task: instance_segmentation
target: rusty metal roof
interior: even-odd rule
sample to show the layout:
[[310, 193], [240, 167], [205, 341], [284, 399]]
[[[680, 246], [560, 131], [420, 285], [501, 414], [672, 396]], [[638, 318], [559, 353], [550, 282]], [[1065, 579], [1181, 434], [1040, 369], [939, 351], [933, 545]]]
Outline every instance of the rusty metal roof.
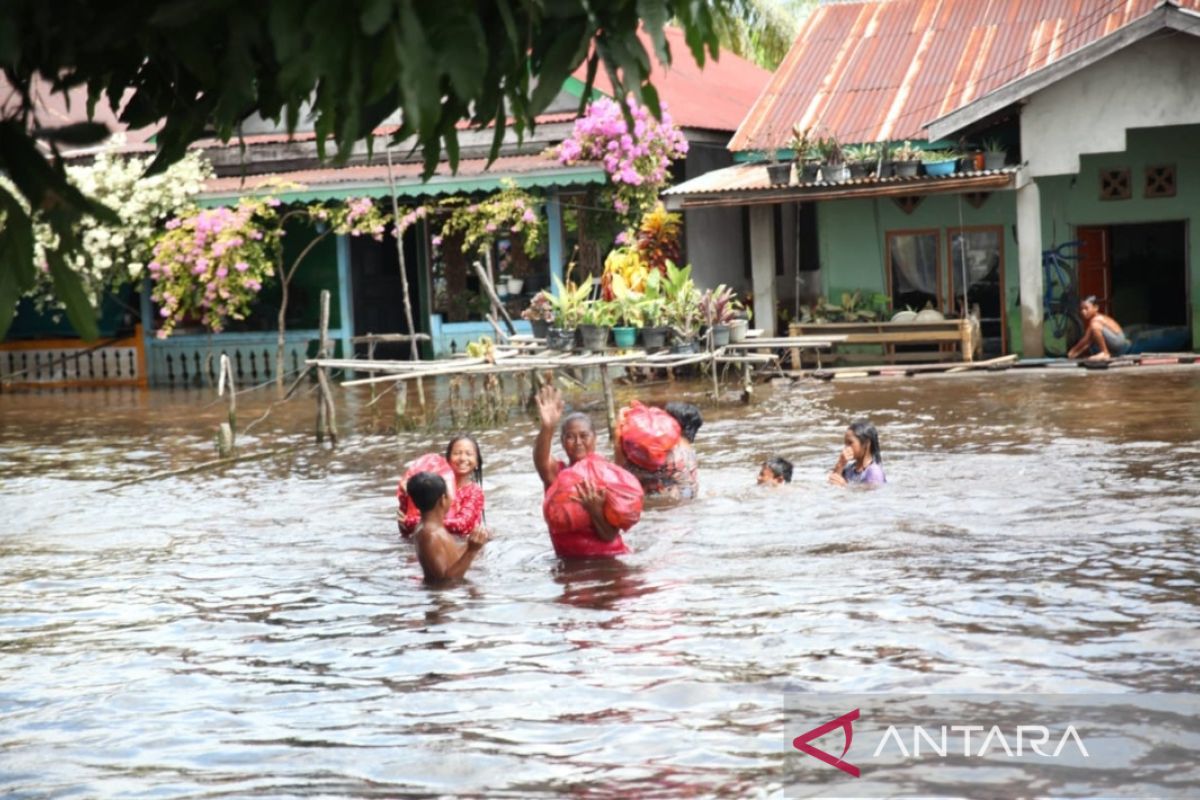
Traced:
[[[1162, 0], [870, 0], [821, 5], [808, 16], [794, 45], [733, 138], [729, 148], [736, 151], [784, 147], [795, 124], [833, 134], [845, 143], [925, 138], [923, 125], [1133, 22], [1153, 10]], [[1176, 0], [1178, 6], [1200, 8], [1200, 0]]]
[[[721, 52], [719, 60], [709, 58], [703, 70], [696, 64], [682, 30], [668, 25], [663, 29], [672, 58], [670, 67], [664, 67], [655, 56], [648, 35], [641, 31], [639, 37], [650, 56], [652, 70], [650, 79], [674, 121], [679, 127], [724, 131], [735, 131], [771, 77], [769, 71], [726, 50]], [[595, 89], [612, 96], [611, 84], [603, 69], [598, 69], [595, 80]], [[586, 62], [574, 72], [575, 79], [586, 80]]]
[[871, 177], [858, 178], [834, 184], [823, 181], [798, 182], [794, 173], [787, 184], [775, 185], [770, 182], [765, 162], [737, 164], [705, 173], [663, 193], [669, 199], [674, 198], [673, 206], [686, 208], [790, 202], [867, 197], [917, 195], [987, 191], [1008, 188], [1014, 184], [1017, 166], [996, 170], [957, 172], [947, 176]]

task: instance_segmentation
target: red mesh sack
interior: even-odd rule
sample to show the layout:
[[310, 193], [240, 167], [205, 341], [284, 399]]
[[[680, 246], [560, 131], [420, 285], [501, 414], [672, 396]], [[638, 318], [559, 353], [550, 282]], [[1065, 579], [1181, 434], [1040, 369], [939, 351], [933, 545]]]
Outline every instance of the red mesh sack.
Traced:
[[679, 441], [682, 434], [680, 425], [669, 413], [657, 407], [648, 407], [635, 400], [621, 411], [618, 425], [622, 451], [630, 462], [643, 469], [655, 471], [665, 466], [669, 452]]
[[582, 459], [574, 465], [561, 470], [544, 497], [543, 512], [556, 553], [563, 558], [585, 558], [618, 555], [629, 551], [619, 534], [609, 543], [597, 536], [587, 512], [574, 497], [575, 491], [584, 480], [591, 480], [597, 487], [605, 490], [605, 519], [619, 530], [627, 530], [639, 521], [643, 505], [643, 490], [637, 479], [626, 470], [596, 455]]
[[406, 515], [410, 517], [415, 515], [419, 518], [419, 512], [412, 500], [407, 496], [405, 487], [410, 479], [417, 474], [423, 472], [431, 472], [442, 477], [446, 484], [448, 496], [453, 500], [456, 483], [455, 473], [442, 454], [430, 453], [417, 458], [409, 464], [400, 482], [397, 492], [397, 498], [403, 498]]

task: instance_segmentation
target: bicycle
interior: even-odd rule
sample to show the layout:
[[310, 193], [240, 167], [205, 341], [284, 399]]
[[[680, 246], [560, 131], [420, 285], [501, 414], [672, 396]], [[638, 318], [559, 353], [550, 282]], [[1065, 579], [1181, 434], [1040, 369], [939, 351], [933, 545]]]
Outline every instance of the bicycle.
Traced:
[[1071, 241], [1043, 251], [1042, 256], [1043, 275], [1045, 285], [1043, 342], [1045, 355], [1056, 357], [1065, 357], [1070, 348], [1082, 336], [1083, 324], [1079, 312], [1079, 298], [1074, 261], [1080, 259], [1077, 249], [1082, 243], [1078, 241]]

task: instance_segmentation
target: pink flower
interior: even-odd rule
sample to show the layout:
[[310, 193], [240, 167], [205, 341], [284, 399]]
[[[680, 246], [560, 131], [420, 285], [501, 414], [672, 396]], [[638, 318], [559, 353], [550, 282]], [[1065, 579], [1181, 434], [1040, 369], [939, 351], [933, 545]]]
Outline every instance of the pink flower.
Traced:
[[228, 270], [224, 265], [218, 268], [216, 273], [217, 277], [221, 278], [225, 278], [228, 274]]
[[234, 264], [236, 270], [240, 273], [244, 273], [249, 269], [249, 265], [243, 261], [239, 261]]
[[432, 237], [431, 243], [434, 248], [440, 248], [443, 242], [443, 238], [441, 235]]
[[536, 222], [537, 218], [531, 209], [526, 209], [522, 216], [522, 220], [526, 222], [531, 224]]

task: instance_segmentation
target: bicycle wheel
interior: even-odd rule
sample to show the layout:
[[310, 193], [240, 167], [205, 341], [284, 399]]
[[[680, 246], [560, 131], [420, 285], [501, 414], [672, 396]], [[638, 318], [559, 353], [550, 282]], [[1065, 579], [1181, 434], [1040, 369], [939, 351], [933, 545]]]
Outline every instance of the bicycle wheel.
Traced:
[[1082, 322], [1079, 316], [1073, 312], [1055, 311], [1046, 315], [1043, 326], [1043, 348], [1046, 356], [1058, 358], [1065, 357], [1070, 348], [1080, 339], [1083, 329]]

